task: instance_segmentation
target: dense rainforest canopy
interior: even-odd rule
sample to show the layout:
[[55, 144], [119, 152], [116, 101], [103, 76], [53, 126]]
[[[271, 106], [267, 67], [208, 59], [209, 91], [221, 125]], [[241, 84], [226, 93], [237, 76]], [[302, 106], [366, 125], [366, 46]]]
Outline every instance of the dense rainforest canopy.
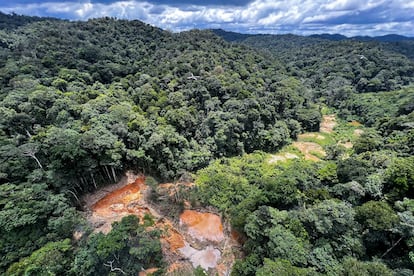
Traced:
[[[0, 14], [0, 273], [10, 275], [102, 275], [119, 272], [110, 270], [107, 265], [113, 256], [122, 256], [115, 261], [129, 276], [150, 266], [164, 267], [157, 231], [141, 225], [136, 217], [127, 217], [116, 223], [109, 234], [92, 234], [79, 210], [81, 196], [101, 186], [116, 182], [129, 168], [161, 180], [175, 181], [183, 176], [194, 175], [196, 186], [186, 197], [199, 204], [213, 206], [245, 237], [244, 257], [236, 262], [233, 275], [414, 275], [414, 75], [413, 46], [410, 42], [392, 43], [353, 40], [333, 41], [318, 37], [282, 36], [239, 36], [229, 39], [229, 34], [195, 30], [173, 34], [141, 22], [103, 18], [80, 22]], [[326, 153], [318, 162], [297, 158], [273, 165], [267, 161], [270, 154], [285, 150], [304, 132], [318, 132], [323, 114], [337, 113], [338, 130], [326, 136], [323, 146]], [[362, 135], [351, 138], [352, 128], [348, 122], [365, 125]], [[352, 139], [352, 150], [337, 143], [339, 139]], [[71, 239], [75, 229], [86, 233], [81, 241]]]

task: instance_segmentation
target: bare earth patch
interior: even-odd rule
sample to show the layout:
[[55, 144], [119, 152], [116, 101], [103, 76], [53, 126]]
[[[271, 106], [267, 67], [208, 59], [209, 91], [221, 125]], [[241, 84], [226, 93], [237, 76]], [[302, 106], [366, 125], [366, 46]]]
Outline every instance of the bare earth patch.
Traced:
[[180, 216], [180, 225], [184, 225], [188, 228], [187, 232], [193, 237], [201, 241], [206, 241], [219, 242], [224, 239], [223, 227], [221, 222], [221, 218], [217, 215], [209, 213], [203, 213], [192, 210], [185, 210]]
[[325, 138], [324, 136], [317, 133], [304, 133], [299, 135], [298, 136], [298, 140], [302, 140], [307, 138], [311, 138], [319, 140], [324, 140]]
[[221, 256], [221, 252], [217, 249], [216, 249], [212, 246], [207, 246], [206, 248], [199, 250], [194, 248], [188, 244], [186, 244], [186, 246], [180, 249], [180, 251], [184, 256], [190, 260], [194, 267], [200, 266], [204, 269], [207, 270], [210, 268], [215, 268], [218, 264], [219, 259], [220, 261]]
[[116, 189], [111, 187], [99, 190], [97, 193], [86, 197], [87, 200], [88, 220], [94, 228], [94, 232], [99, 232], [108, 233], [111, 229], [111, 224], [116, 221], [120, 221], [124, 217], [131, 214], [134, 214], [142, 219], [145, 214], [151, 213], [143, 200], [143, 193], [146, 191], [147, 187], [144, 182], [144, 177], [135, 175], [130, 173], [117, 184], [115, 185]]
[[354, 135], [358, 137], [362, 135], [364, 132], [364, 130], [360, 129], [355, 129], [354, 131]]
[[304, 154], [304, 158], [308, 160], [315, 161], [320, 161], [320, 158], [313, 154], [315, 153], [321, 156], [325, 156], [327, 154], [326, 153], [320, 145], [312, 142], [298, 142], [298, 141], [291, 144]]
[[138, 276], [146, 276], [153, 275], [153, 272], [154, 274], [157, 270], [158, 272], [158, 268], [151, 268], [147, 269], [143, 271], [139, 272]]
[[334, 114], [330, 114], [332, 115], [324, 115], [322, 119], [322, 121], [320, 125], [320, 132], [328, 133], [332, 133], [334, 128], [335, 127], [337, 123], [336, 122], [336, 118]]
[[340, 145], [346, 148], [346, 149], [350, 149], [354, 146], [353, 145], [350, 141], [346, 142], [338, 142], [338, 145]]
[[354, 120], [348, 123], [348, 124], [355, 127], [359, 127], [363, 125], [359, 122]]
[[[150, 188], [146, 185], [144, 176], [129, 173], [118, 183], [100, 190], [83, 198], [88, 215], [87, 219], [94, 228], [94, 232], [108, 233], [111, 229], [113, 221], [119, 221], [124, 217], [132, 214], [137, 216], [142, 220], [147, 213], [155, 218], [155, 224], [149, 228], [157, 228], [162, 230], [161, 239], [162, 251], [168, 266], [167, 275], [185, 272], [191, 273], [191, 267], [195, 268], [199, 265], [207, 271], [209, 275], [228, 275], [235, 261], [235, 255], [240, 249], [240, 243], [232, 236], [230, 226], [223, 227], [221, 217], [212, 213], [186, 210], [180, 215], [180, 225], [160, 214], [156, 207], [149, 204], [146, 198]], [[158, 188], [164, 191], [166, 196], [175, 197], [178, 190], [192, 187], [192, 183], [160, 184]], [[156, 268], [141, 273], [149, 273], [154, 272]], [[188, 202], [187, 207], [191, 207]]]
[[278, 163], [276, 162], [281, 162], [285, 161], [289, 159], [295, 159], [299, 158], [298, 156], [292, 153], [280, 153], [282, 154], [272, 155], [268, 161], [269, 164]]

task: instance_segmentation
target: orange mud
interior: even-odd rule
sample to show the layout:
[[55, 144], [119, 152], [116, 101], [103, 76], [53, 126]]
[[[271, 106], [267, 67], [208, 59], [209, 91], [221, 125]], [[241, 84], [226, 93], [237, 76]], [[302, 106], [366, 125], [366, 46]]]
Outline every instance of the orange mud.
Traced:
[[141, 220], [145, 214], [151, 214], [150, 210], [142, 202], [143, 193], [147, 188], [144, 182], [146, 178], [142, 177], [137, 177], [135, 181], [107, 194], [91, 206], [92, 215], [89, 217], [89, 221], [95, 226], [95, 232], [100, 232], [107, 233], [111, 230], [111, 226], [113, 222], [122, 220], [121, 219], [125, 216], [132, 214], [136, 214]]
[[332, 133], [334, 128], [336, 125], [336, 118], [334, 114], [330, 114], [332, 115], [324, 115], [322, 119], [322, 121], [320, 125], [320, 132], [331, 133]]
[[158, 271], [158, 268], [151, 268], [147, 269], [143, 271], [139, 272], [138, 276], [144, 276], [151, 275], [157, 271]]
[[221, 242], [224, 238], [223, 228], [220, 217], [217, 215], [209, 213], [203, 213], [191, 210], [185, 210], [180, 217], [180, 224], [188, 226], [188, 232], [192, 237], [197, 239], [201, 241]]
[[[192, 273], [192, 269], [199, 265], [208, 271], [208, 275], [227, 275], [235, 261], [235, 252], [240, 252], [240, 244], [228, 230], [229, 235], [225, 235], [220, 216], [210, 213], [205, 213], [189, 210], [185, 210], [180, 217], [179, 226], [158, 212], [155, 206], [150, 205], [146, 199], [147, 189], [149, 189], [145, 184], [145, 177], [129, 173], [118, 183], [107, 187], [85, 197], [86, 207], [89, 211], [88, 219], [94, 228], [94, 232], [108, 233], [111, 229], [111, 223], [121, 220], [124, 216], [134, 214], [142, 219], [146, 213], [153, 216], [156, 222], [151, 228], [156, 228], [162, 230], [161, 239], [162, 250], [165, 260], [169, 266], [167, 270], [167, 275], [185, 274]], [[178, 190], [191, 187], [194, 183], [176, 184], [169, 183], [160, 185], [156, 188], [171, 197], [175, 196]], [[155, 268], [146, 270], [139, 274], [143, 276], [155, 271]], [[189, 202], [187, 208], [191, 207]]]
[[161, 237], [161, 240], [166, 242], [168, 246], [169, 251], [175, 253], [176, 253], [178, 249], [183, 247], [185, 246], [184, 239], [180, 232], [176, 229], [175, 228], [170, 221], [165, 219], [161, 219], [156, 225], [157, 228], [161, 229], [165, 230], [164, 231]]
[[[118, 209], [121, 205], [124, 207], [128, 205], [128, 204], [141, 198], [141, 186], [134, 183], [132, 183], [125, 186], [120, 189], [110, 193], [96, 203], [92, 207], [93, 211], [98, 214], [102, 212], [104, 213], [110, 210]], [[120, 209], [124, 211], [124, 208]]]

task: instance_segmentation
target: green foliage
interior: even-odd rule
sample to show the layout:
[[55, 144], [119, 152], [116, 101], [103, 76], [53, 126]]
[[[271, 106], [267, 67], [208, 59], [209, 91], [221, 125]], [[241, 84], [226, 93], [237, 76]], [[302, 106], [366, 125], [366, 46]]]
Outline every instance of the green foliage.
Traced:
[[392, 209], [386, 202], [380, 201], [369, 201], [360, 206], [356, 207], [356, 218], [363, 227], [370, 230], [378, 231], [391, 230], [395, 225], [398, 221], [398, 217]]
[[343, 269], [339, 275], [348, 276], [370, 276], [381, 275], [388, 276], [395, 275], [386, 265], [382, 263], [377, 261], [371, 262], [363, 262], [351, 257], [347, 257], [349, 258], [345, 258], [342, 264]]
[[[237, 166], [237, 162], [230, 167], [219, 164], [222, 162], [226, 162], [225, 158], [224, 160], [215, 161], [214, 165], [200, 171], [200, 175], [197, 179], [196, 184], [201, 189], [200, 199], [207, 203], [217, 207], [222, 211], [230, 214], [233, 225], [238, 228], [243, 228], [247, 215], [256, 208], [256, 206], [266, 200], [260, 188], [254, 185], [251, 185], [246, 177], [242, 175], [241, 168]], [[258, 168], [257, 168], [252, 166], [250, 170], [253, 175]], [[227, 160], [231, 162], [233, 160]]]
[[260, 276], [276, 275], [285, 276], [299, 276], [303, 275], [304, 276], [317, 275], [315, 272], [310, 269], [302, 268], [293, 266], [288, 260], [280, 259], [272, 260], [268, 259], [264, 259], [264, 265], [257, 270], [255, 275]]
[[[114, 224], [111, 233], [91, 235], [72, 245], [67, 239], [80, 221], [72, 205], [80, 204], [79, 197], [106, 184], [116, 182], [125, 171], [130, 169], [152, 175], [160, 180], [176, 180], [196, 172], [196, 187], [189, 197], [195, 201], [218, 208], [235, 228], [246, 234], [245, 259], [236, 261], [234, 275], [390, 275], [390, 271], [381, 261], [403, 273], [413, 269], [414, 240], [412, 199], [414, 195], [414, 127], [413, 98], [414, 65], [409, 43], [393, 44], [351, 41], [335, 42], [312, 37], [236, 35], [232, 38], [245, 44], [228, 43], [208, 31], [195, 30], [179, 33], [170, 33], [141, 22], [103, 18], [77, 22], [0, 14], [0, 256], [0, 272], [15, 275], [36, 274], [109, 275], [111, 266], [132, 275], [149, 266], [163, 267], [158, 232], [144, 230], [154, 222], [147, 216], [142, 226], [134, 216]], [[270, 164], [268, 152], [277, 152], [304, 131], [318, 131], [322, 113], [327, 114], [338, 114], [335, 133], [322, 133], [323, 139], [308, 137], [304, 141], [316, 142], [326, 148], [327, 156], [319, 163], [295, 159]], [[158, 182], [148, 176], [146, 183], [154, 188]], [[353, 149], [342, 146], [344, 142], [353, 142]], [[371, 128], [360, 128], [354, 119]]]
[[54, 194], [47, 190], [47, 185], [43, 183], [23, 183], [18, 186], [10, 183], [0, 185], [0, 245], [1, 243], [0, 252], [3, 257], [1, 260], [1, 268], [4, 268], [21, 258], [30, 255], [31, 252], [43, 246], [49, 241], [54, 241], [71, 236], [74, 224], [78, 222], [78, 218], [73, 207], [71, 208], [68, 201], [63, 194]]
[[401, 199], [405, 196], [410, 197], [414, 197], [414, 157], [408, 157], [406, 158], [399, 158], [394, 160], [385, 173], [385, 191], [389, 192], [389, 196], [393, 199]]
[[306, 265], [309, 247], [307, 237], [307, 233], [299, 221], [288, 217], [288, 212], [279, 210], [269, 207], [262, 206], [248, 217], [245, 229], [246, 234], [250, 239], [246, 246], [249, 251], [262, 256], [267, 256], [272, 259], [276, 258], [287, 259], [291, 261], [293, 265]]
[[365, 131], [356, 141], [353, 148], [356, 153], [360, 153], [370, 151], [374, 151], [380, 149], [383, 143], [382, 140], [381, 136], [375, 132], [371, 132]]
[[61, 241], [47, 243], [46, 245], [35, 251], [28, 257], [22, 259], [18, 262], [11, 265], [9, 269], [7, 270], [6, 275], [60, 275], [65, 274], [68, 270], [71, 260], [71, 254], [72, 248], [69, 238]]
[[323, 237], [330, 238], [336, 238], [350, 231], [353, 231], [354, 225], [354, 212], [349, 204], [331, 199], [323, 201], [300, 213], [301, 219], [313, 239], [314, 238], [319, 238]]
[[337, 183], [338, 181], [337, 169], [338, 167], [336, 163], [332, 162], [328, 162], [323, 164], [322, 164], [318, 171], [318, 176], [322, 183], [324, 184], [328, 184]]
[[115, 222], [111, 231], [106, 235], [101, 233], [93, 235], [87, 242], [87, 244], [79, 248], [75, 253], [71, 271], [75, 275], [94, 275], [101, 274], [110, 275], [110, 268], [118, 268], [128, 275], [136, 274], [142, 270], [151, 267], [162, 267], [162, 255], [158, 232], [154, 230], [146, 231], [144, 227], [139, 224], [139, 219], [135, 216], [131, 215], [123, 218], [120, 222]]
[[362, 185], [355, 181], [350, 181], [352, 182], [338, 184], [334, 186], [330, 189], [331, 193], [342, 200], [346, 201], [354, 205], [356, 205], [360, 203], [364, 198], [366, 193], [364, 188]]

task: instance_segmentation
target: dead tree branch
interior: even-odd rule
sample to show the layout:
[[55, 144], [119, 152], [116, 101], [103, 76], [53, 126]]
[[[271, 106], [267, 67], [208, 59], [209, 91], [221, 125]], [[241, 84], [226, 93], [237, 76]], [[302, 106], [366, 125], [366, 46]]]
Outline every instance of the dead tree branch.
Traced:
[[107, 264], [105, 263], [104, 262], [104, 266], [106, 266], [110, 268], [111, 270], [111, 272], [115, 272], [116, 271], [120, 272], [125, 275], [127, 274], [122, 270], [123, 269], [117, 267], [113, 267], [113, 264], [114, 260], [110, 261], [109, 260]]

